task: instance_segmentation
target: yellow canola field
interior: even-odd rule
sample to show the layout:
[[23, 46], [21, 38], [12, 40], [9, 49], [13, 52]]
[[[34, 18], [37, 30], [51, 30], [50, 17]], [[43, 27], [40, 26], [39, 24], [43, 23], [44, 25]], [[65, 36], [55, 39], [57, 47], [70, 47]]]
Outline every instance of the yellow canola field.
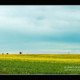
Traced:
[[67, 54], [20, 54], [22, 55], [18, 54], [10, 54], [6, 55], [8, 54], [2, 54], [4, 55], [0, 54], [0, 59], [3, 60], [18, 60], [25, 61], [29, 60], [33, 62], [34, 61], [41, 61], [42, 62], [43, 61], [50, 62], [48, 61], [53, 62], [59, 62], [72, 63], [78, 62], [79, 64], [80, 60], [80, 54], [69, 54], [71, 55]]

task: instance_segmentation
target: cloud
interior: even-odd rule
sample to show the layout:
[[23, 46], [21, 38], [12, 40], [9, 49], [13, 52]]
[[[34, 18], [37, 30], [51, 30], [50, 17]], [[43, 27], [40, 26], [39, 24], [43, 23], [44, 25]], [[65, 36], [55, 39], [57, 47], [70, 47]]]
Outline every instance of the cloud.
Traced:
[[[27, 46], [26, 45], [28, 45], [28, 49], [34, 49], [34, 47], [37, 51], [37, 49], [41, 49], [41, 47], [45, 49], [45, 50], [50, 49], [54, 49], [52, 48], [58, 49], [69, 49], [70, 47], [71, 51], [73, 49], [78, 49], [80, 48], [78, 44], [80, 44], [80, 37], [79, 39], [80, 31], [80, 9], [79, 11], [80, 6], [59, 6], [45, 5], [39, 6], [35, 5], [35, 6], [22, 5], [20, 6], [0, 6], [0, 38], [1, 38], [0, 42], [1, 46], [5, 47], [9, 46], [9, 48], [5, 49], [7, 50], [11, 47], [10, 46], [15, 47], [14, 51], [15, 50], [17, 50], [17, 46], [19, 50], [20, 48], [21, 50], [25, 46], [25, 50]], [[23, 47], [20, 47], [19, 48], [22, 44]], [[65, 45], [68, 44], [67, 47]], [[13, 49], [13, 48], [11, 49], [12, 51]], [[72, 47], [75, 46], [74, 48]], [[76, 43], [76, 47], [75, 45]], [[64, 47], [63, 45], [64, 44]], [[69, 45], [71, 46], [68, 46]], [[61, 48], [60, 47], [61, 45]]]
[[[30, 35], [31, 33], [34, 34], [48, 34], [57, 33], [57, 35], [59, 31], [60, 33], [64, 31], [63, 30], [65, 31], [63, 32], [72, 31], [72, 27], [74, 31], [79, 29], [79, 24], [80, 26], [79, 19], [79, 15], [80, 11], [72, 12], [68, 10], [65, 10], [67, 9], [63, 7], [65, 6], [6, 6], [2, 7], [0, 6], [2, 8], [0, 8], [2, 12], [1, 13], [2, 15], [0, 17], [0, 23], [1, 21], [0, 26], [1, 26], [0, 28], [3, 29], [3, 28], [6, 29], [17, 31], [26, 32], [27, 34], [27, 31]], [[67, 7], [69, 10], [70, 5], [69, 7]], [[71, 11], [71, 8], [70, 9]]]
[[6, 44], [0, 45], [0, 53], [5, 52], [3, 53], [9, 52], [10, 55], [13, 51], [15, 55], [15, 52], [17, 54], [21, 51], [24, 53], [22, 54], [31, 53], [52, 53], [50, 54], [55, 53], [69, 53], [67, 52], [74, 53], [79, 53], [80, 51], [80, 44], [71, 43], [71, 44], [64, 43], [62, 42], [63, 43], [55, 42], [27, 42], [29, 43], [24, 42], [22, 43], [17, 44], [19, 43], [16, 44], [14, 43], [10, 44]]

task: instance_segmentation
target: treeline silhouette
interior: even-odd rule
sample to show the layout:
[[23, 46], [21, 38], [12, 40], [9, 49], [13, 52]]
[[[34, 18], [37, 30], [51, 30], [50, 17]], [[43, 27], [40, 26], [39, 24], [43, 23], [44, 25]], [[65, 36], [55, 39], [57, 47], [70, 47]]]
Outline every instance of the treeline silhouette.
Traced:
[[[22, 52], [19, 52], [19, 54], [22, 54]], [[10, 53], [5, 53], [8, 55]], [[4, 54], [3, 52], [2, 55]]]

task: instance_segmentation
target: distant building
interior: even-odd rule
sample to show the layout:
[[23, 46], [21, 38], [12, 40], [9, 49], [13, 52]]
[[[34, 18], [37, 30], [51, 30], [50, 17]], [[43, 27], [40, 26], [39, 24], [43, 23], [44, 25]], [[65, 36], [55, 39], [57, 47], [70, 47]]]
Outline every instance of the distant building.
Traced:
[[70, 54], [70, 52], [67, 53]]

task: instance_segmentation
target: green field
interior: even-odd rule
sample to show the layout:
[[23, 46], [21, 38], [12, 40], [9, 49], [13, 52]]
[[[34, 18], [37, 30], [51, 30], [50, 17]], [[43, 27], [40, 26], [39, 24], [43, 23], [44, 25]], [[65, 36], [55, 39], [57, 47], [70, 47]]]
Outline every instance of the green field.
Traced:
[[80, 74], [80, 54], [49, 54], [51, 55], [43, 54], [29, 54], [27, 55], [28, 54], [24, 55], [26, 54], [21, 55], [17, 54], [18, 55], [10, 55], [12, 54], [5, 55], [7, 54], [3, 55], [1, 53], [0, 58], [0, 74]]

